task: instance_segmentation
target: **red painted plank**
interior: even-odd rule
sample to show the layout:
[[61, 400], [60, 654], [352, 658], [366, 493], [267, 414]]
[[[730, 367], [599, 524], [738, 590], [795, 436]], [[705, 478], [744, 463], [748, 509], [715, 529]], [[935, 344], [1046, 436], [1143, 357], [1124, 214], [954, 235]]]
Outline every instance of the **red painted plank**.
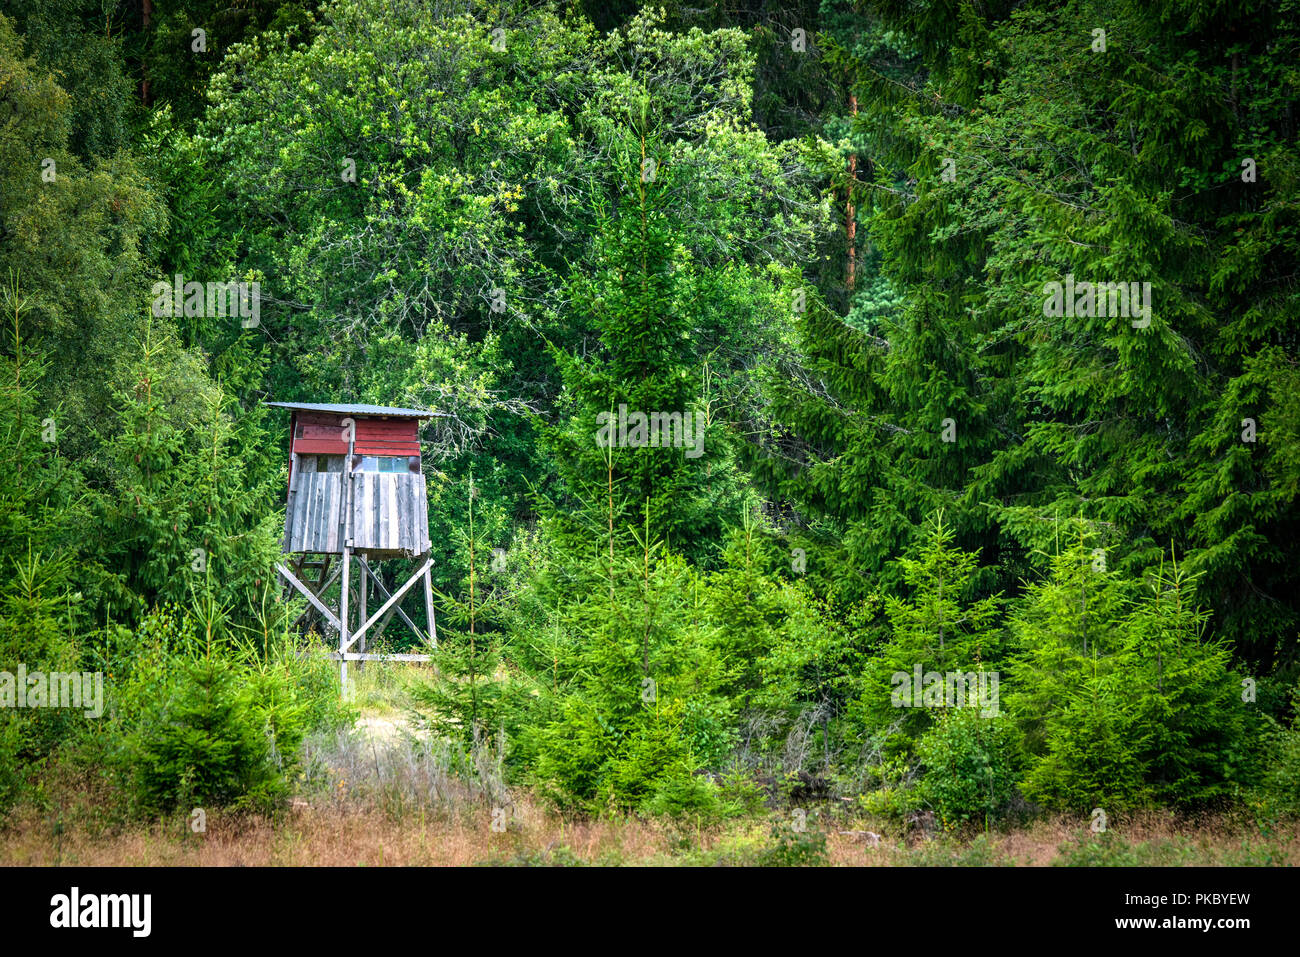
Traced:
[[[356, 426], [354, 452], [359, 455], [420, 456], [418, 423], [413, 420], [354, 417]], [[339, 414], [300, 412], [295, 415], [296, 434], [293, 440], [293, 451], [302, 454], [346, 454], [348, 448], [342, 423], [344, 417]]]
[[332, 425], [336, 426], [341, 422], [342, 416], [336, 414], [332, 414], [312, 412], [299, 412], [297, 415], [297, 424], [304, 425], [318, 425], [327, 426]]
[[387, 419], [362, 416], [355, 417], [359, 423], [363, 422], [371, 426], [379, 428], [401, 429], [402, 430], [414, 431], [417, 426], [416, 420], [410, 419]]
[[294, 439], [293, 451], [299, 454], [346, 454], [348, 450], [348, 444], [339, 440], [311, 439]]
[[384, 443], [407, 443], [418, 442], [417, 436], [409, 434], [385, 433], [375, 433], [358, 429], [356, 435], [357, 442], [370, 441]]
[[366, 446], [358, 445], [355, 450], [357, 455], [386, 456], [407, 457], [420, 455], [418, 446], [395, 447], [391, 446]]
[[416, 437], [417, 432], [413, 422], [406, 427], [402, 427], [401, 423], [391, 426], [387, 423], [373, 421], [361, 420], [357, 422], [357, 435]]
[[299, 437], [303, 439], [315, 439], [338, 440], [343, 433], [343, 429], [339, 426], [321, 426], [305, 425], [302, 429]]

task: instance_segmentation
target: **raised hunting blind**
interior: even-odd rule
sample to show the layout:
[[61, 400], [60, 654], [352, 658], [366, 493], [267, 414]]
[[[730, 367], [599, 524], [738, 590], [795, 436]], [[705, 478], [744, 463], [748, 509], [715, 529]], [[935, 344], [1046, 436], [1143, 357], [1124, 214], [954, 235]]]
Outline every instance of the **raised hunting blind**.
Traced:
[[[268, 406], [291, 410], [290, 468], [282, 552], [290, 558], [276, 567], [287, 583], [308, 599], [309, 607], [299, 622], [305, 628], [317, 617], [338, 636], [338, 650], [330, 656], [339, 661], [345, 692], [348, 661], [389, 660], [428, 661], [428, 654], [375, 654], [365, 652], [368, 635], [381, 636], [392, 617], [397, 616], [431, 649], [437, 648], [425, 479], [421, 469], [419, 424], [439, 414], [420, 410], [369, 405], [266, 402]], [[373, 565], [387, 559], [415, 559], [420, 566], [401, 586], [390, 591]], [[400, 606], [403, 596], [422, 579], [427, 630], [420, 629]], [[383, 601], [371, 614], [368, 593], [371, 583]], [[337, 580], [340, 584], [336, 605], [325, 597]]]

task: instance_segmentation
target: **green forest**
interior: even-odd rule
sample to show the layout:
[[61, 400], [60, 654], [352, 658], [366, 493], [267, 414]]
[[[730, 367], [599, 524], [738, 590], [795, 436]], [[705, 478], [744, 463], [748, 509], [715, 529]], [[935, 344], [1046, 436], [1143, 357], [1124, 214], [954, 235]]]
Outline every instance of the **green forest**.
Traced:
[[[477, 834], [473, 862], [863, 863], [989, 863], [1007, 833], [1057, 834], [1045, 863], [1300, 863], [1300, 0], [705, 0], [644, 5], [629, 0], [0, 0], [0, 861], [134, 862], [139, 834], [203, 863], [203, 836], [416, 821], [432, 835], [405, 860], [436, 859], [439, 831]], [[393, 590], [431, 557], [434, 622], [416, 597], [370, 652], [430, 655], [431, 662], [369, 661], [340, 673], [337, 637], [281, 577], [292, 418], [270, 403], [367, 403], [434, 413], [418, 430], [432, 551], [383, 564]], [[57, 708], [56, 673], [97, 677], [103, 697]], [[213, 309], [212, 285], [241, 290], [238, 310]], [[1155, 820], [1172, 831], [1142, 844], [1125, 831]], [[1197, 821], [1228, 838], [1198, 844]]]

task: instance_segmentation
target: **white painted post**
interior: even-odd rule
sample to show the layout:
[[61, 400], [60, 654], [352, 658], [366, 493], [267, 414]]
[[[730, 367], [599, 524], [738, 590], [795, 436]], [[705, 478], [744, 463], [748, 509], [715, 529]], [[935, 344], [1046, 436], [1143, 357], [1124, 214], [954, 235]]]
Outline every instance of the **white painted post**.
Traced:
[[[358, 601], [358, 621], [364, 623], [367, 618], [367, 576], [360, 570], [358, 577], [359, 592]], [[358, 642], [358, 652], [364, 654], [366, 650], [366, 637], [363, 632]], [[364, 669], [365, 659], [359, 659], [357, 666], [358, 674]]]
[[[341, 590], [340, 627], [340, 655], [346, 653], [348, 647], [349, 621], [349, 583], [350, 549], [345, 545], [342, 550], [342, 560], [343, 564]], [[347, 700], [348, 696], [347, 673], [347, 659], [341, 659], [341, 688], [343, 700]]]
[[437, 634], [434, 608], [432, 596], [431, 573], [431, 566], [424, 572], [424, 586], [426, 611], [431, 645], [435, 650], [437, 647]]
[[[340, 523], [342, 527], [341, 544], [343, 565], [341, 607], [340, 657], [348, 651], [349, 616], [348, 608], [349, 594], [349, 570], [351, 554], [352, 525], [353, 473], [353, 460], [355, 449], [355, 422], [350, 418], [345, 418], [343, 422], [348, 438], [348, 453], [344, 465], [343, 480], [346, 484], [346, 493], [341, 504]], [[348, 699], [347, 672], [347, 660], [341, 657], [341, 690], [344, 701]]]

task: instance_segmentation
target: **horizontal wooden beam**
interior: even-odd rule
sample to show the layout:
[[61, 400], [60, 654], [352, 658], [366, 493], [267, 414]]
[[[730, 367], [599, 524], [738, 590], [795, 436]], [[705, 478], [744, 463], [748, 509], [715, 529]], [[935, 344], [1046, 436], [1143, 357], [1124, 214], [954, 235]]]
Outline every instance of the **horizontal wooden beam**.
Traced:
[[341, 655], [334, 651], [327, 656], [332, 660], [359, 661], [396, 661], [419, 662], [429, 662], [433, 660], [432, 655], [420, 654], [410, 654], [398, 653], [392, 654], [370, 653], [346, 653]]

